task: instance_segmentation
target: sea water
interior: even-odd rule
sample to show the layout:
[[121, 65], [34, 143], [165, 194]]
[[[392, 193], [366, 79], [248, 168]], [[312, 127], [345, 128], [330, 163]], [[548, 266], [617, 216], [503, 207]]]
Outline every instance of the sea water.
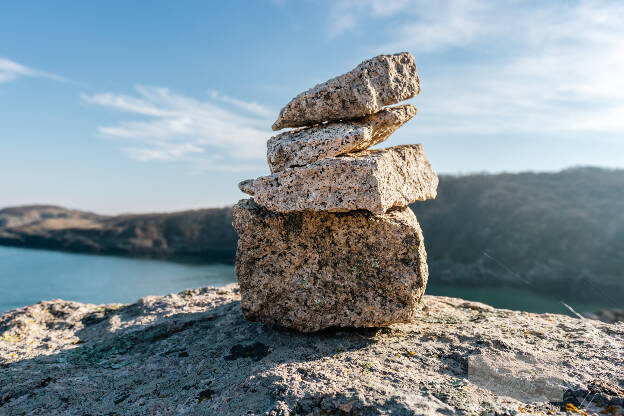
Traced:
[[202, 265], [172, 262], [159, 260], [141, 259], [111, 256], [77, 254], [43, 250], [0, 247], [0, 312], [10, 309], [35, 303], [42, 300], [59, 299], [97, 304], [108, 303], [129, 303], [148, 295], [161, 295], [178, 292], [190, 288], [209, 286], [222, 286], [236, 281], [233, 266], [221, 264]]
[[[129, 303], [148, 295], [163, 295], [193, 288], [209, 286], [222, 286], [236, 281], [233, 265], [222, 264], [195, 264], [158, 260], [98, 255], [77, 254], [54, 251], [5, 247], [0, 247], [0, 312], [38, 302], [42, 300], [59, 299], [98, 304], [111, 303]], [[496, 307], [534, 312], [570, 313], [560, 299], [527, 289], [491, 286], [479, 287], [438, 284], [432, 276], [427, 287], [427, 294], [457, 297], [483, 302]], [[565, 301], [579, 312], [592, 312], [606, 307], [602, 305]]]

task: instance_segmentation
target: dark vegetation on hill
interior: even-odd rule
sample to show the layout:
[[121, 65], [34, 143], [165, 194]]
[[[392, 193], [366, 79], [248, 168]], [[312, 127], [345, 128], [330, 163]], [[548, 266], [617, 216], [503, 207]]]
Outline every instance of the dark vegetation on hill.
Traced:
[[[556, 173], [535, 173], [453, 176], [441, 176], [438, 199], [412, 205], [424, 231], [432, 282], [474, 285], [512, 285], [568, 298], [592, 299], [612, 308], [623, 307], [624, 287], [624, 170], [610, 170], [593, 168], [575, 168]], [[111, 217], [47, 206], [31, 206], [0, 210], [0, 244], [94, 253], [186, 258], [204, 262], [233, 262], [237, 237], [231, 226], [231, 208], [207, 209], [165, 214], [125, 215]]]
[[50, 249], [86, 253], [109, 254], [186, 259], [209, 262], [233, 262], [237, 236], [231, 226], [232, 218], [232, 208], [203, 209], [164, 214], [155, 214], [104, 216], [52, 206], [29, 206], [0, 210], [0, 245]]
[[497, 284], [512, 285], [563, 297], [592, 299], [612, 308], [623, 308], [624, 286], [624, 170], [611, 170], [592, 168], [574, 168], [555, 173], [533, 173], [459, 176], [445, 176], [441, 178], [438, 197], [434, 200], [412, 206], [422, 226], [427, 247], [431, 278], [438, 282], [449, 282], [473, 285]]

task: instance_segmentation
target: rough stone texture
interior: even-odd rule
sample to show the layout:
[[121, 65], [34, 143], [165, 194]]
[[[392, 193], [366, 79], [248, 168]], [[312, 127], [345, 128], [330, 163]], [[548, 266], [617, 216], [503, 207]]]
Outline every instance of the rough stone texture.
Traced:
[[392, 55], [381, 55], [363, 62], [351, 71], [316, 86], [292, 99], [281, 111], [276, 122], [272, 126], [273, 130], [279, 130], [286, 127], [298, 127], [312, 125], [322, 122], [356, 118], [377, 112], [384, 106], [394, 104], [413, 97], [420, 92], [419, 78], [413, 56], [408, 51]]
[[306, 210], [319, 211], [342, 212], [363, 209], [378, 214], [382, 214], [392, 207], [402, 207], [416, 201], [435, 197], [438, 183], [438, 178], [426, 157], [421, 145], [404, 145], [378, 150], [368, 150], [320, 160], [304, 167], [293, 168], [267, 176], [257, 178], [253, 183], [253, 190], [248, 191], [260, 205], [277, 212], [286, 212]]
[[471, 355], [468, 359], [468, 377], [473, 383], [481, 385], [489, 385], [489, 389], [497, 395], [510, 396], [522, 401], [553, 401], [560, 400], [565, 389], [565, 377], [547, 373], [549, 368], [557, 363], [543, 364], [544, 359], [537, 361], [533, 355], [495, 351]]
[[[167, 415], [178, 414], [201, 415], [330, 415], [411, 415], [548, 414], [563, 414], [566, 403], [590, 414], [622, 414], [624, 354], [624, 323], [610, 324], [552, 314], [541, 315], [497, 309], [481, 304], [453, 298], [423, 296], [424, 306], [409, 324], [397, 324], [385, 329], [329, 330], [313, 334], [303, 334], [245, 320], [241, 312], [237, 285], [216, 289], [197, 289], [162, 297], [147, 297], [134, 304], [98, 306], [55, 300], [0, 314], [0, 415]], [[477, 357], [498, 357], [486, 361], [510, 369], [496, 384], [470, 375]], [[531, 390], [534, 380], [546, 386], [558, 385], [551, 402], [528, 396], [526, 401], [514, 397], [517, 391]]]
[[400, 106], [383, 109], [374, 114], [357, 119], [347, 121], [324, 124], [293, 131], [282, 133], [269, 139], [267, 143], [267, 160], [272, 173], [278, 172], [287, 168], [303, 166], [324, 158], [341, 155], [345, 153], [364, 150], [387, 139], [392, 133], [415, 115], [417, 110], [414, 106], [409, 104]]
[[253, 188], [254, 180], [252, 179], [247, 179], [242, 181], [238, 184], [239, 190], [240, 190], [244, 193], [251, 195], [253, 195]]
[[332, 326], [374, 327], [409, 321], [424, 292], [428, 276], [425, 249], [420, 227], [414, 214], [409, 207], [394, 210], [377, 216], [364, 211], [341, 213], [315, 212], [308, 211], [280, 214], [262, 208], [250, 199], [240, 201], [234, 208], [233, 224], [239, 236], [236, 265], [236, 274], [241, 287], [243, 313], [247, 319], [293, 328], [303, 332], [312, 332]]

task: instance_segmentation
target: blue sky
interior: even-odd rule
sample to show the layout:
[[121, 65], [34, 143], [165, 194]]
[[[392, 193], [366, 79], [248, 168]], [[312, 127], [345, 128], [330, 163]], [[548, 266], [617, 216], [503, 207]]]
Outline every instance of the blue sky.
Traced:
[[242, 179], [266, 174], [265, 141], [274, 133], [269, 129], [280, 109], [295, 95], [378, 54], [409, 50], [417, 59], [423, 92], [411, 101], [420, 112], [382, 146], [421, 142], [438, 173], [559, 170], [576, 164], [624, 168], [624, 3], [620, 1], [395, 1], [377, 0], [204, 2], [200, 1], [23, 1], [0, 5], [0, 202], [0, 206], [40, 203], [51, 203], [105, 213], [160, 211], [228, 205], [243, 197], [236, 185]]

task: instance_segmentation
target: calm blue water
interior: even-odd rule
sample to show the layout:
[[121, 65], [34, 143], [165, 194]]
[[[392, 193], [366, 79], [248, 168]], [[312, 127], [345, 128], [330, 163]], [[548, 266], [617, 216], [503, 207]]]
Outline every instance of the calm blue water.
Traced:
[[229, 265], [196, 265], [154, 260], [135, 259], [120, 257], [76, 254], [42, 250], [0, 247], [0, 312], [10, 309], [35, 303], [39, 301], [59, 298], [67, 300], [98, 304], [115, 302], [128, 303], [147, 295], [162, 295], [181, 291], [185, 289], [207, 286], [222, 286], [236, 281], [233, 267]]
[[[75, 254], [53, 251], [0, 247], [0, 312], [46, 300], [59, 298], [67, 300], [98, 304], [107, 303], [129, 303], [148, 295], [161, 295], [178, 292], [186, 289], [207, 286], [222, 286], [236, 281], [232, 265], [196, 265], [156, 260], [136, 259], [121, 257]], [[440, 285], [431, 279], [426, 290], [428, 294], [450, 296], [483, 302], [496, 307], [537, 312], [570, 313], [558, 299], [522, 289], [499, 287], [473, 287]], [[579, 312], [592, 312], [606, 307], [604, 305], [567, 302]]]

